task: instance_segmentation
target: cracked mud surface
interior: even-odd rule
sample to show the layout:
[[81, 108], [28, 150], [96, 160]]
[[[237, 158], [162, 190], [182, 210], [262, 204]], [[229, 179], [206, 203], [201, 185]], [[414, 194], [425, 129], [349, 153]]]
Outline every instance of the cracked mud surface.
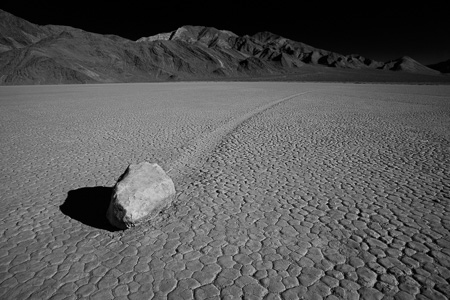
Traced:
[[[172, 83], [76, 86], [0, 87], [1, 168], [0, 183], [0, 299], [405, 299], [448, 299], [450, 292], [450, 86], [440, 86], [274, 83]], [[157, 161], [173, 178], [179, 195], [172, 205], [153, 223], [123, 232], [111, 232], [94, 223], [81, 222], [62, 212], [60, 206], [74, 193], [86, 212], [109, 194], [108, 190], [130, 162]]]

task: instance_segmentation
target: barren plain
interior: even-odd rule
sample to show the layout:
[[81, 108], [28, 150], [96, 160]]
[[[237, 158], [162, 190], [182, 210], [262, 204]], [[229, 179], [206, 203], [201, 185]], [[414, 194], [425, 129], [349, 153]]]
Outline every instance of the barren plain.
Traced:
[[[450, 289], [450, 86], [423, 85], [255, 82], [177, 83], [0, 87], [0, 236], [0, 299], [386, 299], [449, 299]], [[112, 186], [128, 164], [145, 160], [160, 164], [174, 180], [177, 191], [175, 202], [152, 223], [125, 231], [114, 231], [103, 221]]]

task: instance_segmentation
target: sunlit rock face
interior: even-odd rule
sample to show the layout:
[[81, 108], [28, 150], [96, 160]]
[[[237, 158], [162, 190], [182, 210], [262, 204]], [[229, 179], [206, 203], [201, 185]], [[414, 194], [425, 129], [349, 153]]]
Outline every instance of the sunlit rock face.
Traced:
[[158, 164], [152, 164], [148, 162], [143, 162], [138, 164], [131, 164], [117, 182], [115, 186], [110, 205], [107, 212], [107, 218], [112, 225], [121, 229], [125, 229], [133, 227], [142, 222], [150, 219], [159, 213], [162, 209], [170, 204], [175, 194], [175, 189], [173, 181], [170, 178]]

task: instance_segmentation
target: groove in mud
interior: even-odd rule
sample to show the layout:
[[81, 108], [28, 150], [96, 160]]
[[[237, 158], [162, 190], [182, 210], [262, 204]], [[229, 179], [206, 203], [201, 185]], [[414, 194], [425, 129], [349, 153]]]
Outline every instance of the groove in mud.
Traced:
[[188, 169], [192, 169], [196, 167], [200, 164], [199, 160], [202, 155], [205, 155], [215, 147], [225, 137], [243, 123], [255, 116], [279, 104], [297, 97], [311, 92], [310, 90], [305, 92], [298, 93], [279, 99], [275, 100], [267, 104], [261, 106], [237, 118], [232, 120], [206, 135], [202, 136], [197, 139], [186, 149], [185, 154], [181, 156], [178, 160], [169, 165], [168, 172], [169, 176], [176, 180], [180, 178], [184, 174], [186, 174]]

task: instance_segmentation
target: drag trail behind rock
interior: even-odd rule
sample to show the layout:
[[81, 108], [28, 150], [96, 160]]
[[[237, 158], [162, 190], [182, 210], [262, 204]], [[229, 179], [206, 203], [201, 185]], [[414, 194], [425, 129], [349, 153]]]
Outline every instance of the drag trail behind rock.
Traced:
[[211, 151], [229, 134], [239, 126], [253, 117], [283, 102], [309, 93], [309, 91], [298, 93], [283, 98], [274, 100], [266, 104], [264, 104], [242, 115], [232, 118], [211, 132], [204, 134], [197, 138], [185, 148], [185, 153], [183, 153], [179, 159], [169, 165], [168, 174], [176, 180], [183, 174], [187, 174], [194, 169], [200, 166], [202, 158], [206, 158]]

